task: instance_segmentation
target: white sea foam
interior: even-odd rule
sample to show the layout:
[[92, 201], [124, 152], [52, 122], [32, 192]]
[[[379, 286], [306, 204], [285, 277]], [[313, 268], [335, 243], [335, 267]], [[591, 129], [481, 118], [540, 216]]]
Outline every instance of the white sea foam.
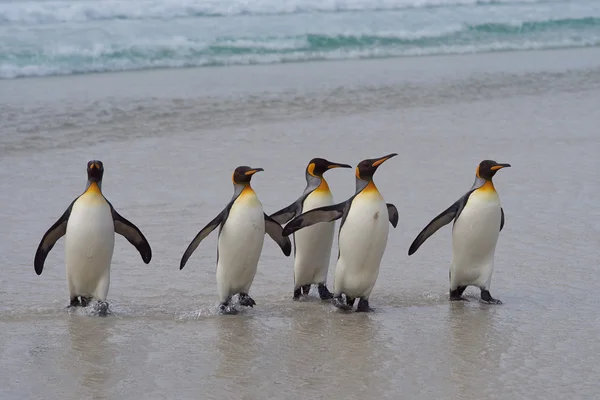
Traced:
[[524, 4], [548, 2], [548, 0], [290, 0], [286, 1], [268, 0], [247, 1], [243, 0], [204, 0], [200, 2], [195, 0], [135, 0], [77, 1], [24, 1], [0, 2], [0, 23], [24, 23], [75, 22], [95, 20], [126, 19], [167, 19], [204, 16], [265, 15], [311, 12], [334, 12], [380, 10], [397, 10], [415, 8], [482, 5], [491, 4]]

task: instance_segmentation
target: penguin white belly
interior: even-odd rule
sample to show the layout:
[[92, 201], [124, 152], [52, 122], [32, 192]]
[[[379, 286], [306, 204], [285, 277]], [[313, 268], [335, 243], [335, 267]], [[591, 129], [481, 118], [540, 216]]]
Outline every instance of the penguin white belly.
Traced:
[[499, 197], [495, 191], [475, 191], [469, 198], [467, 203], [453, 226], [452, 235], [452, 260], [450, 270], [450, 283], [453, 291], [456, 287], [472, 285], [482, 288], [489, 288], [494, 264], [494, 255], [500, 229], [501, 219], [501, 207]]
[[335, 294], [345, 293], [349, 297], [356, 298], [361, 297], [368, 299], [378, 276], [381, 261], [387, 244], [389, 228], [389, 218], [386, 204], [379, 192], [374, 190], [359, 194], [353, 201], [349, 212], [339, 234], [339, 247], [340, 253], [335, 272], [334, 288]]
[[231, 208], [228, 216], [220, 233], [218, 241], [218, 258], [216, 275], [220, 301], [224, 302], [231, 296], [237, 293], [247, 293], [253, 281], [257, 268], [258, 261], [262, 250], [265, 233], [265, 222], [262, 206], [258, 199], [255, 195], [246, 195], [242, 194]]
[[66, 272], [71, 298], [78, 296], [91, 297], [105, 302], [109, 287], [110, 268], [114, 247], [114, 225], [110, 207], [103, 197], [85, 194], [73, 205], [67, 225], [65, 241], [65, 250]]
[[[295, 250], [294, 271], [294, 280], [296, 289], [304, 285], [316, 283], [325, 283], [328, 271], [335, 227], [335, 222], [321, 222], [294, 233]], [[303, 213], [318, 207], [333, 205], [333, 197], [330, 192], [322, 193], [314, 190], [305, 200], [303, 204]]]

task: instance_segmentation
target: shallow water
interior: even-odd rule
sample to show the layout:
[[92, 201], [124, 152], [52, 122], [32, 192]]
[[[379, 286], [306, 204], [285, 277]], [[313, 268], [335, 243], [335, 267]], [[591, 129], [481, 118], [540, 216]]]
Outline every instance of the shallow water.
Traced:
[[[600, 99], [599, 51], [591, 50], [336, 63], [230, 69], [98, 75], [91, 77], [32, 79], [0, 82], [0, 180], [1, 184], [0, 283], [0, 385], [3, 399], [240, 398], [419, 398], [432, 399], [595, 398], [600, 390], [597, 249], [600, 233], [597, 175], [600, 146], [598, 103]], [[230, 174], [238, 164], [265, 168], [252, 182], [268, 214], [294, 201], [304, 189], [304, 165], [315, 155], [350, 164], [392, 152], [400, 154], [382, 165], [374, 178], [386, 201], [396, 204], [400, 215], [398, 228], [392, 229], [371, 303], [376, 312], [343, 314], [316, 299], [316, 290], [304, 301], [292, 302], [292, 263], [267, 236], [251, 294], [258, 305], [235, 316], [216, 316], [216, 231], [201, 244], [182, 271], [178, 269], [180, 257], [194, 235], [224, 207], [232, 193]], [[113, 315], [105, 318], [92, 317], [87, 310], [67, 311], [68, 297], [64, 266], [64, 238], [50, 252], [41, 277], [33, 271], [33, 254], [42, 235], [84, 188], [86, 161], [98, 157], [105, 165], [103, 192], [118, 211], [145, 232], [154, 252], [150, 265], [144, 265], [137, 251], [121, 236], [116, 239], [109, 298]], [[450, 227], [440, 230], [409, 258], [407, 248], [423, 226], [470, 188], [477, 163], [485, 157], [513, 164], [494, 178], [507, 218], [499, 241], [491, 293], [505, 303], [500, 306], [480, 305], [478, 290], [466, 289], [471, 302], [451, 303], [447, 301]], [[352, 170], [333, 170], [326, 175], [336, 200], [343, 200], [355, 191]], [[329, 276], [331, 285], [335, 263], [333, 256]]]

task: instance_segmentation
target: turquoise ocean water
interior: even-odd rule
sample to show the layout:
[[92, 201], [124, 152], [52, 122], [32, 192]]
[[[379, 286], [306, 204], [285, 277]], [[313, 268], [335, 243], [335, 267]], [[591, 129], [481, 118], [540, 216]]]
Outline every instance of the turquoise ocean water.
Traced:
[[600, 0], [479, 0], [204, 0], [36, 0], [30, 1], [0, 0], [0, 79], [34, 76], [61, 75], [141, 69], [295, 62], [315, 60], [372, 58], [432, 55], [439, 54], [600, 46]]

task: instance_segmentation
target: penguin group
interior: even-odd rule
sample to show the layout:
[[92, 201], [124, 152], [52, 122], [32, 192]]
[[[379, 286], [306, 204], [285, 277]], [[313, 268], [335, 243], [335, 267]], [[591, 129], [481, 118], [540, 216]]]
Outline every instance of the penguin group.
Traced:
[[[355, 167], [355, 193], [345, 201], [336, 203], [324, 175], [327, 171], [337, 168], [353, 168], [349, 164], [332, 162], [320, 157], [311, 159], [305, 169], [306, 186], [299, 198], [291, 204], [269, 215], [264, 212], [262, 204], [251, 185], [252, 176], [264, 169], [239, 166], [232, 172], [233, 196], [218, 215], [205, 225], [191, 241], [183, 253], [179, 267], [181, 271], [204, 238], [218, 227], [216, 279], [220, 314], [234, 314], [238, 312], [232, 299], [236, 295], [239, 306], [252, 307], [257, 304], [249, 293], [255, 277], [266, 234], [276, 243], [287, 258], [292, 251], [291, 234], [294, 248], [293, 301], [305, 296], [315, 284], [321, 300], [331, 302], [336, 308], [346, 311], [353, 310], [357, 299], [356, 312], [367, 312], [372, 310], [369, 304], [370, 296], [378, 277], [381, 261], [388, 242], [389, 226], [396, 228], [399, 220], [398, 209], [391, 203], [387, 203], [374, 182], [374, 174], [383, 163], [397, 155], [393, 153], [382, 157], [362, 160]], [[150, 264], [152, 251], [148, 241], [137, 226], [120, 215], [102, 193], [103, 163], [97, 159], [87, 162], [87, 182], [84, 191], [72, 201], [63, 214], [43, 235], [34, 257], [34, 268], [38, 276], [42, 273], [46, 257], [59, 239], [65, 235], [65, 253], [66, 275], [70, 298], [68, 307], [84, 307], [92, 304], [101, 316], [108, 313], [107, 297], [110, 283], [110, 271], [116, 232], [126, 238], [138, 251], [144, 263]], [[449, 271], [449, 300], [454, 301], [465, 300], [463, 293], [467, 286], [475, 286], [481, 290], [480, 301], [489, 304], [503, 304], [489, 294], [497, 241], [504, 226], [505, 215], [492, 180], [497, 171], [510, 165], [484, 159], [477, 167], [473, 186], [453, 204], [430, 221], [415, 238], [408, 251], [410, 257], [438, 230], [452, 221], [452, 255]], [[332, 286], [328, 287], [327, 280], [336, 222], [339, 218], [338, 253]]]

